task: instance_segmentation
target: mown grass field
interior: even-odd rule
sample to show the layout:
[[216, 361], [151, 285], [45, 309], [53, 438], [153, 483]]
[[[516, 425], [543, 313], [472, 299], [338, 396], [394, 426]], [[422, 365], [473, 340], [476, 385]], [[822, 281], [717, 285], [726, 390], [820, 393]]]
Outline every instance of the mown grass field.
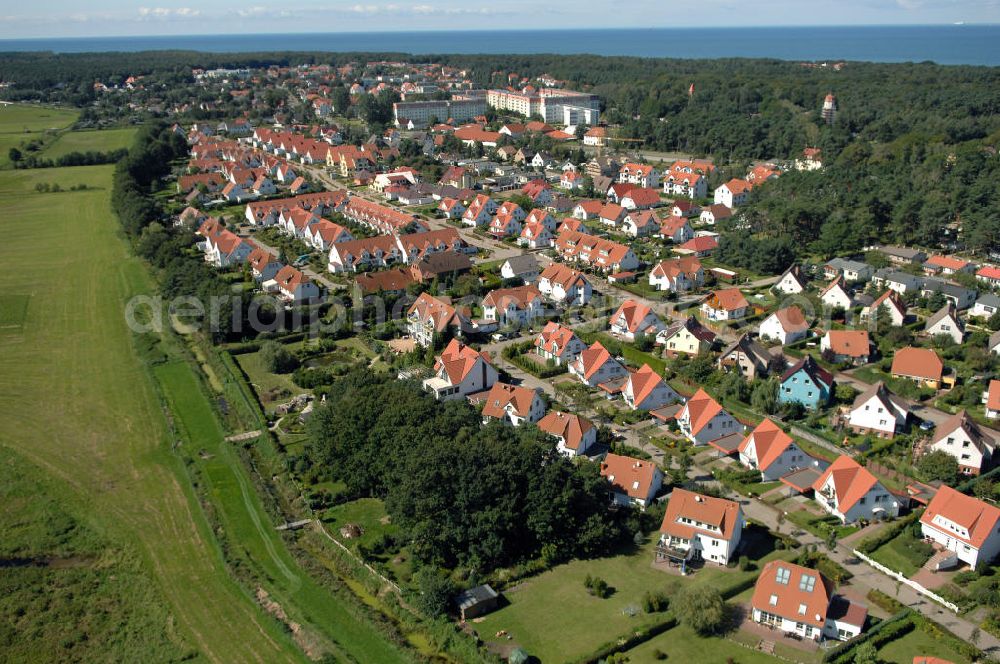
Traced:
[[62, 661], [177, 661], [192, 653], [174, 629], [169, 610], [133, 549], [88, 526], [53, 496], [59, 492], [43, 477], [43, 473], [9, 448], [0, 447], [0, 590], [0, 661], [20, 663]]
[[0, 105], [0, 168], [9, 165], [9, 150], [13, 147], [18, 147], [35, 138], [39, 138], [46, 131], [52, 129], [60, 129], [70, 126], [80, 114], [74, 109], [57, 109], [24, 104], [12, 104], [10, 105]]
[[42, 156], [48, 159], [55, 159], [73, 152], [108, 152], [129, 147], [137, 131], [135, 127], [111, 129], [67, 132], [59, 136], [54, 143], [49, 146], [43, 151]]
[[[108, 204], [112, 166], [0, 172], [0, 205], [5, 259], [0, 265], [6, 293], [30, 296], [21, 329], [0, 334], [0, 443], [21, 453], [51, 481], [57, 498], [79, 513], [86, 527], [132, 545], [136, 557], [153, 580], [145, 590], [164, 601], [183, 647], [198, 652], [204, 661], [284, 662], [303, 659], [289, 638], [229, 577], [214, 539], [186, 482], [180, 462], [171, 452], [164, 414], [149, 374], [134, 354], [122, 311], [127, 298], [149, 290], [149, 277], [143, 266], [127, 254]], [[40, 194], [34, 191], [38, 182], [58, 182], [64, 187], [85, 182], [87, 191]], [[116, 620], [127, 622], [133, 604], [123, 603], [107, 607]], [[138, 651], [124, 660], [154, 661]], [[83, 605], [92, 600], [81, 594], [76, 601]]]
[[224, 433], [188, 363], [174, 361], [156, 366], [155, 372], [175, 417], [175, 422], [190, 448], [189, 453], [197, 458], [204, 479], [217, 507], [220, 525], [236, 550], [262, 570], [268, 581], [266, 589], [287, 613], [290, 619], [305, 626], [301, 644], [317, 653], [332, 651], [345, 660], [351, 657], [360, 662], [403, 662], [407, 659], [370, 625], [359, 620], [347, 610], [340, 600], [319, 585], [302, 570], [288, 552], [279, 534], [268, 520], [253, 486], [238, 468], [239, 462], [232, 444], [224, 442]]

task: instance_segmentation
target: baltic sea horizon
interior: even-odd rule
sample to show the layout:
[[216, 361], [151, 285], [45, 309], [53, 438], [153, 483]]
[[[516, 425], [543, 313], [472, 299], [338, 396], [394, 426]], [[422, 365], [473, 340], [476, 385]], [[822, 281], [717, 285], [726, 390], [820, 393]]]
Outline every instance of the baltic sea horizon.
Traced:
[[1000, 24], [946, 25], [672, 28], [627, 28], [605, 29], [312, 33], [297, 33], [29, 38], [0, 40], [0, 52], [48, 51], [66, 53], [99, 52], [132, 52], [152, 50], [188, 50], [221, 53], [303, 51], [393, 53], [421, 55], [450, 53], [467, 54], [520, 54], [537, 53], [680, 58], [767, 58], [783, 60], [830, 61], [915, 62], [929, 61], [949, 65], [1000, 65]]

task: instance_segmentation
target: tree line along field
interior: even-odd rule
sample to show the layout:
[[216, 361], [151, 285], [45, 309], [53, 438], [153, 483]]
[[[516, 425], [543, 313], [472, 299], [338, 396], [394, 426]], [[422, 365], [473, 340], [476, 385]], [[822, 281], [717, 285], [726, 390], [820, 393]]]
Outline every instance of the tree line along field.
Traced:
[[[25, 457], [24, 478], [47, 481], [52, 497], [81, 519], [81, 527], [134, 546], [134, 554], [109, 555], [103, 573], [122, 578], [120, 592], [148, 598], [146, 613], [134, 611], [136, 604], [128, 599], [103, 606], [114, 620], [124, 624], [166, 616], [177, 637], [162, 647], [197, 653], [203, 661], [296, 662], [303, 657], [280, 626], [267, 616], [226, 573], [217, 545], [170, 448], [165, 417], [148, 372], [134, 354], [122, 311], [127, 297], [150, 290], [147, 270], [126, 252], [108, 203], [112, 166], [3, 171], [0, 175], [0, 203], [6, 257], [0, 266], [6, 296], [21, 296], [23, 325], [0, 330], [0, 443]], [[67, 611], [81, 613], [93, 598], [76, 592], [61, 605], [37, 606], [32, 623], [42, 626]], [[64, 190], [75, 184], [87, 184], [87, 191], [36, 193], [38, 183], [58, 183]], [[104, 659], [104, 644], [91, 642], [80, 660]], [[59, 643], [34, 643], [39, 653], [58, 652]], [[11, 648], [19, 647], [34, 632], [17, 633]], [[152, 582], [140, 582], [136, 565]]]
[[0, 168], [10, 165], [9, 150], [13, 147], [19, 147], [30, 140], [40, 137], [45, 131], [63, 129], [69, 126], [77, 119], [79, 112], [74, 109], [58, 109], [32, 105], [16, 104], [0, 105]]

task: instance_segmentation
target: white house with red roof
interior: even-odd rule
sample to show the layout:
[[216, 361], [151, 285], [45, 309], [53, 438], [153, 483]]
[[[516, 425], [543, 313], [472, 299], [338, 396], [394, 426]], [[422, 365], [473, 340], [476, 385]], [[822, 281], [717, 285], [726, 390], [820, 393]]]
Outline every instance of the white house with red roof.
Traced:
[[885, 488], [873, 474], [850, 457], [841, 454], [813, 484], [816, 502], [825, 510], [838, 518], [844, 523], [854, 523], [860, 519], [871, 520], [898, 517], [900, 505], [899, 499]]
[[483, 194], [479, 194], [470, 202], [467, 208], [462, 215], [462, 224], [475, 227], [485, 226], [491, 223], [492, 217], [497, 211], [499, 206], [494, 200]]
[[253, 245], [229, 230], [221, 227], [216, 232], [206, 237], [204, 242], [205, 252], [205, 260], [216, 267], [221, 268], [239, 264], [246, 260], [254, 249]]
[[792, 438], [770, 419], [766, 418], [743, 440], [738, 449], [740, 463], [746, 467], [759, 470], [764, 481], [776, 481], [793, 470], [819, 467], [819, 461], [802, 451]]
[[983, 394], [983, 400], [985, 411], [985, 416], [989, 419], [997, 419], [1000, 415], [1000, 380], [992, 379], [989, 384], [988, 388]]
[[796, 637], [817, 641], [828, 639], [846, 641], [858, 636], [863, 629], [867, 616], [867, 608], [833, 593], [834, 585], [816, 570], [781, 560], [767, 562], [762, 570], [755, 585], [751, 603], [753, 621]]
[[742, 179], [734, 178], [714, 189], [714, 203], [724, 205], [731, 209], [736, 207], [745, 203], [753, 186], [751, 183]]
[[482, 412], [484, 423], [492, 420], [496, 420], [518, 426], [524, 423], [535, 423], [542, 419], [546, 410], [544, 402], [541, 398], [539, 389], [533, 389], [497, 382], [492, 387], [483, 400], [483, 408]]
[[460, 199], [445, 197], [440, 202], [436, 209], [443, 214], [446, 219], [461, 219], [466, 210]]
[[613, 358], [607, 350], [599, 341], [595, 341], [591, 346], [583, 350], [577, 358], [569, 364], [569, 372], [590, 387], [595, 387], [612, 380], [625, 378], [628, 373], [627, 369], [620, 362]]
[[554, 234], [543, 223], [536, 221], [529, 221], [524, 223], [520, 232], [517, 242], [519, 246], [525, 246], [531, 249], [541, 249], [551, 247], [554, 243]]
[[828, 330], [821, 339], [820, 344], [821, 351], [834, 362], [842, 362], [847, 361], [857, 364], [867, 363], [872, 353], [872, 344], [867, 330]]
[[734, 557], [740, 544], [745, 521], [741, 506], [735, 501], [703, 495], [676, 487], [671, 493], [660, 529], [660, 538], [657, 556], [667, 555], [672, 558], [679, 557], [685, 562], [689, 560], [701, 560], [725, 566]]
[[260, 247], [255, 247], [249, 255], [247, 259], [251, 269], [251, 273], [257, 282], [263, 282], [273, 279], [282, 265], [272, 253]]
[[587, 347], [572, 329], [551, 320], [545, 326], [535, 340], [534, 346], [537, 354], [544, 359], [551, 360], [558, 366], [567, 365], [576, 359]]
[[694, 231], [687, 217], [674, 215], [661, 220], [658, 232], [659, 236], [678, 245], [682, 244], [694, 238]]
[[677, 293], [684, 292], [704, 285], [705, 275], [701, 262], [696, 256], [686, 256], [684, 257], [664, 260], [653, 267], [648, 276], [649, 285], [660, 291], [669, 291]]
[[705, 257], [711, 255], [718, 247], [718, 241], [714, 235], [699, 235], [677, 246], [673, 249], [674, 253], [685, 255], [692, 255], [698, 257]]
[[498, 372], [491, 364], [487, 355], [461, 343], [456, 339], [452, 339], [435, 361], [434, 375], [424, 380], [422, 384], [425, 391], [432, 392], [437, 400], [448, 400], [462, 398], [468, 395], [490, 389], [499, 380]]
[[696, 394], [689, 398], [676, 417], [681, 433], [695, 445], [704, 445], [719, 438], [736, 433], [742, 433], [743, 425], [731, 415], [714, 399], [703, 390], [699, 389]]
[[638, 210], [647, 210], [661, 205], [660, 194], [658, 189], [641, 187], [635, 187], [630, 190], [622, 197], [620, 202], [621, 206], [627, 210], [633, 211]]
[[572, 457], [586, 454], [591, 447], [596, 443], [597, 430], [590, 420], [579, 415], [557, 411], [550, 411], [537, 424], [538, 428], [556, 439], [556, 450], [565, 456]]
[[600, 474], [610, 482], [613, 503], [624, 506], [635, 505], [644, 508], [651, 503], [662, 486], [663, 475], [655, 462], [609, 453], [601, 463]]
[[988, 564], [994, 560], [1000, 552], [1000, 509], [976, 498], [965, 495], [943, 484], [931, 500], [920, 519], [922, 535], [955, 554], [958, 559], [973, 568]]
[[968, 261], [952, 256], [948, 256], [936, 254], [931, 256], [924, 262], [923, 266], [925, 274], [934, 275], [938, 274], [947, 275], [952, 275], [959, 272], [968, 273], [973, 272], [976, 266]]
[[627, 163], [619, 170], [618, 181], [622, 183], [630, 183], [645, 188], [658, 188], [660, 183], [660, 172], [654, 167], [647, 164]]
[[901, 296], [895, 291], [890, 289], [881, 294], [872, 304], [862, 309], [861, 314], [861, 320], [867, 320], [874, 317], [876, 319], [883, 316], [894, 326], [901, 326], [905, 323], [907, 309], [906, 305], [903, 301]]
[[592, 297], [593, 289], [590, 282], [582, 272], [560, 263], [552, 263], [539, 274], [537, 286], [540, 292], [552, 301], [570, 306], [576, 305], [581, 306], [586, 305]]
[[609, 319], [609, 325], [611, 333], [630, 341], [634, 341], [637, 334], [641, 333], [653, 338], [666, 327], [664, 323], [648, 305], [632, 299], [627, 299]]
[[562, 173], [560, 180], [560, 187], [568, 191], [575, 191], [583, 188], [586, 176], [580, 173], [573, 171], [567, 171]]
[[658, 409], [671, 403], [683, 401], [680, 396], [655, 370], [645, 363], [641, 368], [635, 371], [630, 371], [621, 395], [625, 402], [631, 409], [648, 411]]
[[497, 289], [487, 294], [482, 303], [484, 320], [495, 321], [502, 326], [519, 326], [524, 325], [543, 315], [544, 311], [544, 305], [540, 291], [534, 285], [526, 285], [521, 287]]
[[339, 224], [322, 219], [318, 222], [306, 228], [304, 239], [306, 243], [321, 251], [327, 251], [331, 245], [341, 242], [349, 241], [354, 239], [350, 232], [344, 227]]
[[602, 224], [609, 227], [616, 228], [623, 222], [627, 213], [626, 209], [615, 203], [608, 203], [601, 206], [598, 216]]
[[711, 321], [721, 321], [736, 320], [745, 317], [749, 308], [749, 304], [742, 293], [737, 287], [713, 291], [701, 305], [701, 312]]
[[263, 283], [263, 288], [267, 291], [276, 293], [280, 299], [289, 303], [306, 302], [319, 297], [320, 293], [319, 287], [302, 272], [292, 266], [284, 266], [278, 271], [273, 279]]
[[975, 274], [977, 280], [993, 288], [1000, 287], [1000, 267], [988, 265], [980, 268]]
[[563, 230], [556, 239], [556, 250], [566, 261], [575, 261], [606, 273], [633, 270], [637, 268], [640, 263], [638, 258], [629, 246], [616, 242], [577, 231]]
[[572, 218], [583, 221], [599, 218], [601, 210], [605, 204], [601, 201], [597, 200], [582, 200], [572, 210]]
[[770, 339], [778, 341], [783, 345], [787, 345], [804, 338], [808, 335], [810, 325], [801, 309], [797, 306], [793, 305], [771, 313], [761, 324], [758, 330], [759, 336], [763, 339]]

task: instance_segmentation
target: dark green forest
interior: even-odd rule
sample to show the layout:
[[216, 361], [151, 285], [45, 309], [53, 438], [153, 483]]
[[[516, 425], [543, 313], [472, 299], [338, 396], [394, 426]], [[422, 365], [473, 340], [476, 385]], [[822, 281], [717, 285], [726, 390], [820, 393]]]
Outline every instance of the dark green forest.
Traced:
[[357, 370], [336, 381], [308, 422], [309, 444], [305, 457], [315, 481], [344, 481], [349, 495], [384, 497], [391, 518], [412, 538], [414, 552], [421, 561], [450, 568], [459, 565], [484, 572], [541, 555], [550, 563], [575, 557], [605, 554], [641, 528], [631, 510], [614, 510], [609, 506], [607, 481], [599, 475], [597, 463], [575, 464], [557, 452], [553, 441], [533, 426], [511, 427], [496, 423], [483, 427], [479, 413], [464, 400], [439, 403], [410, 382], [396, 380], [390, 375]]

